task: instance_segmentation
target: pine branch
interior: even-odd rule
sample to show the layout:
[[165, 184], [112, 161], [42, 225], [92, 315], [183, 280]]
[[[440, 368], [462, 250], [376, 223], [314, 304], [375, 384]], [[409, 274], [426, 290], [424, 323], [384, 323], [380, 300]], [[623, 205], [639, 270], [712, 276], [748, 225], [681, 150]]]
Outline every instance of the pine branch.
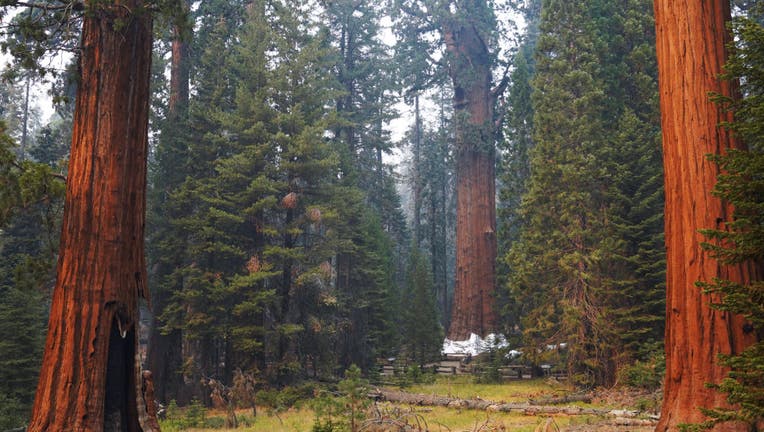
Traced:
[[40, 3], [19, 1], [8, 4], [3, 3], [3, 6], [24, 7], [32, 9], [37, 9], [47, 11], [55, 11], [66, 10], [70, 9], [76, 11], [80, 11], [84, 10], [84, 4], [79, 1], [66, 2], [62, 4], [58, 5], [45, 3]]
[[503, 73], [502, 78], [498, 85], [491, 90], [491, 96], [495, 98], [499, 97], [503, 94], [507, 87], [509, 83], [510, 78], [509, 71], [511, 63], [507, 62], [505, 69]]

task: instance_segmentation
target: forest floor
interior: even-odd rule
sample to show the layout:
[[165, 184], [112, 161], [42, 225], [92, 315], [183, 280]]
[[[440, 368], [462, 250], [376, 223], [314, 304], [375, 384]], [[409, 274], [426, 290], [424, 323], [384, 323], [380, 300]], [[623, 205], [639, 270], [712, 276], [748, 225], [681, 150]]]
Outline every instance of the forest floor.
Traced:
[[[431, 397], [441, 400], [446, 398], [452, 401], [445, 406], [431, 405], [421, 400], [414, 404], [378, 400], [370, 409], [360, 431], [475, 432], [513, 431], [520, 432], [646, 432], [653, 431], [661, 394], [626, 388], [600, 389], [587, 393], [591, 398], [590, 402], [551, 403], [545, 406], [545, 401], [553, 401], [576, 393], [563, 382], [541, 379], [511, 381], [500, 384], [475, 384], [470, 376], [440, 377], [434, 383], [414, 385], [404, 388], [384, 388], [380, 391], [419, 398]], [[306, 403], [299, 408], [292, 408], [277, 414], [261, 407], [256, 418], [251, 416], [251, 411], [236, 412], [241, 425], [236, 431], [253, 432], [307, 432], [312, 430], [316, 420], [316, 414]], [[199, 428], [179, 428], [167, 420], [161, 425], [164, 432], [183, 430], [193, 432], [223, 430], [225, 412], [210, 409], [205, 416], [217, 427]], [[541, 408], [537, 411], [513, 408], [529, 405]], [[514, 407], [506, 411], [500, 411], [501, 405]], [[483, 409], [474, 408], [476, 400]]]

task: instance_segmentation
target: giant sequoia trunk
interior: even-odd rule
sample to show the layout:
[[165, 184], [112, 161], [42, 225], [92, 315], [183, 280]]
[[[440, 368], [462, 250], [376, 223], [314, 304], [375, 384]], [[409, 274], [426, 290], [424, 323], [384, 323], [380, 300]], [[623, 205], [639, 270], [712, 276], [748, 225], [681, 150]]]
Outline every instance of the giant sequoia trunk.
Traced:
[[448, 337], [453, 340], [465, 340], [472, 332], [483, 336], [495, 330], [494, 291], [495, 280], [496, 238], [494, 138], [494, 97], [491, 91], [491, 62], [488, 49], [475, 26], [464, 22], [459, 22], [446, 26], [444, 33], [449, 59], [449, 70], [454, 86], [454, 99], [456, 138], [457, 213], [456, 262], [456, 280], [451, 322]]
[[[703, 239], [697, 230], [707, 228], [721, 228], [722, 222], [730, 219], [732, 209], [710, 194], [720, 170], [717, 165], [707, 160], [706, 154], [718, 154], [738, 145], [728, 131], [718, 126], [720, 121], [730, 120], [730, 116], [709, 100], [708, 91], [732, 96], [734, 90], [729, 82], [720, 80], [718, 76], [726, 60], [725, 43], [730, 40], [725, 24], [730, 15], [729, 0], [655, 0], [655, 9], [665, 172], [667, 273], [666, 373], [663, 408], [657, 431], [678, 430], [679, 424], [706, 420], [698, 408], [726, 407], [726, 396], [706, 387], [706, 383], [718, 383], [728, 372], [719, 364], [718, 353], [737, 353], [755, 340], [743, 332], [743, 318], [709, 308], [713, 298], [702, 293], [695, 283], [720, 278], [744, 282], [750, 278], [750, 269], [745, 266], [722, 266], [698, 245]], [[718, 431], [748, 430], [745, 426], [736, 423], [717, 426]]]
[[29, 431], [146, 431], [154, 429], [146, 423], [146, 404], [143, 397], [140, 369], [137, 354], [138, 297], [147, 297], [143, 243], [146, 175], [147, 131], [152, 30], [150, 13], [143, 9], [142, 0], [128, 0], [123, 2], [96, 2], [88, 5], [83, 25], [80, 65], [81, 77], [75, 110], [72, 145], [57, 275], [42, 366]]
[[[188, 42], [184, 40], [184, 36], [190, 37], [191, 30], [183, 30], [180, 24], [175, 24], [173, 28], [173, 36], [171, 45], [172, 59], [171, 57], [170, 90], [168, 104], [168, 116], [171, 121], [177, 120], [186, 116], [189, 102], [189, 79], [190, 71]], [[188, 13], [190, 6], [187, 0], [182, 3], [184, 10], [184, 16]], [[188, 32], [189, 35], [184, 35], [184, 31]]]

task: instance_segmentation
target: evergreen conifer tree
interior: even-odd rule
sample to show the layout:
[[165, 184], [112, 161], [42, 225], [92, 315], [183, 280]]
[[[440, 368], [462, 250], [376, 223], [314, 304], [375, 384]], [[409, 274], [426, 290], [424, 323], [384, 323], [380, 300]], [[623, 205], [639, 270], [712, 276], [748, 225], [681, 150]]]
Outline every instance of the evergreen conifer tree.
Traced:
[[599, 330], [598, 326], [599, 304], [594, 292], [600, 288], [596, 257], [590, 255], [591, 250], [599, 246], [603, 229], [602, 200], [598, 193], [604, 187], [600, 166], [595, 156], [603, 145], [604, 133], [601, 107], [604, 101], [604, 95], [597, 80], [598, 66], [594, 52], [593, 37], [590, 32], [577, 30], [589, 19], [585, 3], [550, 1], [542, 5], [537, 65], [534, 83], [536, 88], [534, 110], [535, 145], [531, 161], [531, 176], [521, 210], [526, 221], [521, 240], [513, 246], [511, 258], [514, 270], [511, 295], [518, 299], [523, 308], [525, 339], [533, 351], [549, 344], [570, 343], [569, 369], [579, 382], [593, 380], [598, 359], [593, 358], [593, 349]]
[[[225, 40], [225, 21], [220, 21], [218, 36], [205, 38], [210, 47], [197, 67], [199, 78], [208, 79], [191, 102], [190, 127], [193, 139], [188, 153], [190, 168], [185, 181], [170, 197], [180, 216], [173, 224], [186, 242], [180, 253], [183, 265], [165, 280], [176, 285], [174, 299], [163, 314], [168, 329], [182, 330], [188, 377], [207, 375], [227, 380], [236, 367], [262, 372], [266, 378], [283, 383], [306, 374], [332, 374], [354, 362], [369, 368], [377, 352], [392, 352], [391, 305], [396, 304], [396, 291], [390, 279], [391, 247], [379, 221], [363, 208], [366, 200], [354, 182], [355, 164], [341, 165], [349, 148], [326, 136], [342, 122], [327, 102], [338, 98], [344, 93], [331, 72], [334, 53], [326, 30], [309, 14], [266, 2], [254, 2], [247, 7], [247, 19], [234, 39]], [[211, 67], [224, 63], [233, 73], [224, 79]], [[334, 268], [333, 261], [342, 255], [353, 261], [351, 266]], [[317, 26], [316, 34], [303, 32], [304, 26]]]
[[609, 234], [613, 239], [603, 269], [607, 275], [609, 286], [604, 294], [609, 313], [607, 319], [614, 321], [619, 355], [616, 367], [627, 365], [636, 359], [645, 360], [659, 353], [662, 344], [665, 314], [665, 249], [663, 245], [663, 174], [660, 147], [660, 125], [657, 96], [657, 68], [654, 50], [655, 40], [652, 1], [636, 0], [620, 5], [609, 2], [593, 2], [592, 16], [610, 18], [594, 20], [598, 56], [602, 65], [602, 84], [606, 91], [608, 109], [604, 117], [607, 129], [614, 132], [610, 137], [607, 150], [599, 157], [607, 167], [607, 176], [610, 182], [606, 198], [609, 208]]
[[[148, 276], [153, 288], [152, 295], [150, 332], [148, 338], [147, 368], [151, 371], [155, 386], [155, 397], [166, 404], [171, 398], [167, 395], [178, 395], [183, 385], [180, 372], [182, 365], [182, 335], [180, 329], [165, 329], [160, 316], [171, 300], [175, 284], [167, 279], [182, 263], [186, 244], [184, 235], [175, 222], [184, 215], [179, 207], [173, 205], [173, 197], [190, 173], [188, 120], [190, 59], [188, 46], [192, 35], [189, 24], [174, 23], [170, 43], [161, 39], [155, 42], [155, 53], [153, 63], [152, 124], [158, 135], [148, 168], [147, 217], [147, 259], [149, 272]], [[171, 53], [169, 83], [165, 78], [166, 62], [161, 52], [168, 49]], [[190, 18], [186, 10], [178, 20], [185, 22]]]
[[425, 181], [423, 195], [425, 201], [424, 222], [424, 230], [427, 234], [425, 243], [429, 251], [436, 303], [441, 324], [445, 329], [450, 323], [450, 314], [453, 297], [453, 260], [454, 238], [451, 234], [455, 229], [455, 184], [453, 180], [454, 168], [450, 144], [452, 133], [445, 100], [441, 100], [438, 125], [436, 131], [425, 131], [423, 143], [424, 165], [423, 177]]
[[340, 202], [334, 204], [340, 212], [335, 266], [337, 274], [336, 285], [348, 331], [340, 332], [340, 366], [344, 369], [355, 363], [365, 369], [372, 366], [376, 355], [393, 355], [397, 346], [398, 288], [401, 272], [392, 269], [403, 266], [401, 250], [406, 243], [406, 230], [391, 168], [384, 163], [382, 157], [391, 151], [392, 143], [382, 124], [393, 117], [393, 94], [397, 86], [393, 77], [390, 49], [382, 42], [380, 21], [383, 10], [373, 3], [344, 0], [327, 4], [324, 19], [329, 31], [329, 40], [336, 51], [335, 76], [342, 92], [335, 97], [337, 121], [333, 127], [335, 148], [339, 157], [340, 178], [337, 184]]
[[[452, 151], [453, 131], [451, 101], [446, 88], [440, 86], [437, 93], [414, 97], [415, 121], [404, 138], [408, 145], [412, 158], [404, 165], [408, 178], [407, 182], [411, 192], [410, 207], [413, 212], [412, 223], [414, 241], [423, 253], [429, 257], [437, 301], [438, 315], [445, 328], [449, 321], [451, 304], [453, 297], [453, 265], [452, 260], [454, 243], [452, 234], [455, 228], [455, 201], [454, 162]], [[433, 122], [424, 122], [424, 113], [417, 114], [419, 99], [437, 104], [437, 119]]]
[[29, 411], [32, 405], [42, 354], [50, 294], [53, 282], [64, 185], [60, 179], [55, 178], [50, 165], [29, 161], [19, 161], [15, 143], [6, 133], [5, 126], [0, 120], [0, 181], [4, 186], [0, 198], [0, 332], [3, 336], [0, 342], [0, 391], [4, 396], [0, 401], [0, 427], [9, 429], [21, 426], [28, 420]]
[[657, 142], [658, 125], [650, 11], [647, 2], [616, 4], [605, 2], [574, 3], [553, 1], [543, 2], [534, 81], [533, 148], [530, 153], [530, 172], [519, 213], [519, 239], [513, 243], [505, 261], [509, 271], [510, 314], [520, 318], [526, 344], [540, 349], [549, 344], [568, 343], [568, 369], [580, 383], [613, 383], [619, 368], [656, 350], [659, 345], [662, 304], [661, 175]]
[[[506, 103], [508, 108], [504, 125], [504, 140], [499, 142], [500, 160], [498, 166], [499, 201], [497, 207], [498, 244], [497, 281], [500, 287], [507, 287], [509, 275], [512, 271], [507, 255], [514, 242], [518, 241], [524, 221], [519, 214], [521, 199], [527, 189], [526, 185], [530, 176], [530, 151], [533, 145], [533, 121], [532, 86], [535, 47], [538, 36], [538, 13], [541, 6], [541, 0], [532, 0], [521, 8], [527, 24], [523, 41], [513, 60], [514, 69], [510, 76], [510, 81]], [[518, 333], [514, 330], [520, 323], [521, 316], [516, 299], [508, 295], [507, 289], [500, 289], [498, 293], [505, 334], [509, 336]]]
[[[209, 13], [200, 18], [205, 31], [203, 40], [194, 39], [198, 48], [193, 84], [197, 89], [189, 104], [187, 120], [182, 114], [161, 134], [153, 172], [152, 209], [149, 220], [153, 229], [148, 243], [158, 300], [155, 325], [167, 336], [164, 342], [173, 345], [162, 359], [149, 359], [163, 368], [157, 371], [159, 395], [185, 405], [193, 399], [204, 400], [206, 394], [200, 386], [201, 374], [214, 375], [205, 365], [220, 364], [211, 358], [213, 339], [210, 317], [214, 312], [206, 310], [214, 298], [208, 291], [214, 283], [216, 271], [211, 265], [216, 251], [212, 244], [219, 229], [211, 219], [209, 202], [203, 200], [203, 193], [212, 189], [211, 180], [215, 175], [214, 160], [229, 153], [230, 144], [225, 132], [225, 116], [233, 110], [234, 90], [230, 78], [219, 73], [220, 65], [230, 65], [231, 22], [226, 11], [202, 9]], [[231, 250], [224, 242], [216, 244]]]
[[443, 332], [437, 313], [431, 268], [425, 256], [416, 246], [412, 245], [412, 250], [409, 258], [410, 262], [407, 274], [407, 291], [405, 297], [405, 339], [403, 346], [406, 350], [409, 357], [419, 365], [438, 358], [443, 339]]

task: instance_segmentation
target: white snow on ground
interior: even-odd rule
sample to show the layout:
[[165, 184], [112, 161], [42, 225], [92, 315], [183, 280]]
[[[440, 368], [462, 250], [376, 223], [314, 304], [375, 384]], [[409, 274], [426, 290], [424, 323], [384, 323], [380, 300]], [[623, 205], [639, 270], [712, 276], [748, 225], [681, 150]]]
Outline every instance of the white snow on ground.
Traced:
[[459, 341], [453, 341], [449, 339], [445, 338], [441, 352], [444, 354], [469, 354], [474, 356], [492, 349], [501, 348], [506, 348], [508, 344], [504, 335], [498, 334], [490, 334], [484, 339], [473, 332], [467, 340]]

